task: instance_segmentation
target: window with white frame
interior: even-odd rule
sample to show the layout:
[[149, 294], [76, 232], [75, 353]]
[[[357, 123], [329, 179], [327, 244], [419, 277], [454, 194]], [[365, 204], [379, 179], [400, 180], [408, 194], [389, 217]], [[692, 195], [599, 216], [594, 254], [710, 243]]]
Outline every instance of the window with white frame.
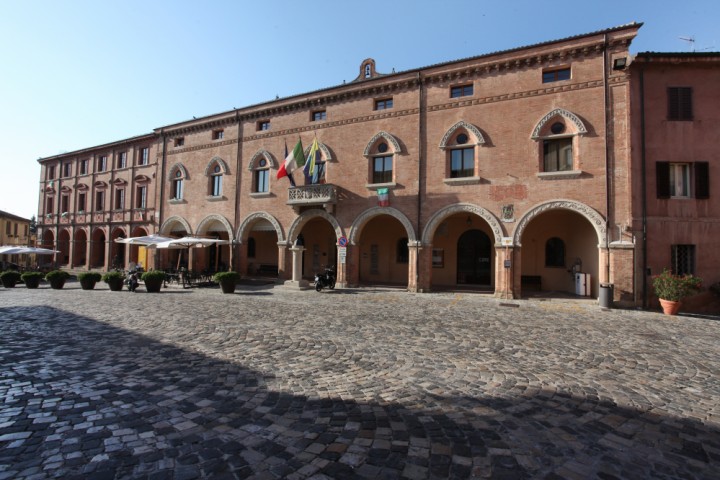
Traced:
[[265, 193], [269, 191], [269, 165], [268, 161], [264, 158], [260, 158], [257, 165], [255, 169], [254, 182], [254, 191], [257, 193]]
[[139, 185], [136, 189], [136, 208], [143, 209], [147, 207], [147, 185]]
[[147, 165], [149, 162], [149, 148], [147, 147], [142, 147], [140, 150], [138, 160], [138, 165], [142, 165], [140, 166]]
[[179, 200], [183, 199], [183, 189], [184, 179], [181, 171], [178, 169], [175, 173], [175, 177], [172, 181], [172, 199]]
[[475, 147], [465, 147], [469, 142], [469, 136], [465, 133], [460, 131], [454, 138], [453, 144], [448, 153], [449, 157], [449, 178], [456, 178], [473, 177], [475, 174]]
[[218, 197], [222, 196], [222, 181], [223, 173], [222, 169], [220, 165], [216, 163], [212, 168], [209, 179], [209, 183], [210, 195], [214, 197]]

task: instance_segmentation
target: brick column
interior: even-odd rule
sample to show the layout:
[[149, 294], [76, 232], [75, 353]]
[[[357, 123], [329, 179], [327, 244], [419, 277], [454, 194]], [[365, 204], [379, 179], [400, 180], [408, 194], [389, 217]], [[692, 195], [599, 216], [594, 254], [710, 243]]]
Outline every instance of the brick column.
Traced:
[[634, 306], [637, 300], [634, 286], [635, 258], [635, 244], [630, 242], [612, 242], [610, 245], [610, 283], [614, 284], [613, 300], [623, 306]]

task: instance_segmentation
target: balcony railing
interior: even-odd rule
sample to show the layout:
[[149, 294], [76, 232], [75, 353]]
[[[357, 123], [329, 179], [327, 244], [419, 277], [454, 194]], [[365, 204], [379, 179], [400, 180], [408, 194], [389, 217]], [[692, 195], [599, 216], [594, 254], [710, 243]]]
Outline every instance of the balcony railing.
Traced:
[[331, 210], [337, 202], [336, 186], [332, 184], [319, 184], [315, 185], [308, 185], [288, 188], [288, 199], [287, 204], [291, 206], [297, 210], [301, 207], [315, 206], [324, 208], [327, 210]]

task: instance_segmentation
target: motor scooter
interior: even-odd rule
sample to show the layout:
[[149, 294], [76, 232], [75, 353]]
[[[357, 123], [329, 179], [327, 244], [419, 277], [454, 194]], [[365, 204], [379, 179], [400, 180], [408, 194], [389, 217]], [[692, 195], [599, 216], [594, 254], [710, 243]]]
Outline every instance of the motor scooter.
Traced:
[[127, 287], [130, 292], [135, 292], [139, 282], [138, 281], [138, 274], [136, 271], [132, 271], [130, 272], [129, 272], [126, 278], [126, 283]]
[[336, 281], [335, 275], [334, 266], [326, 267], [324, 273], [319, 273], [315, 275], [315, 288], [318, 293], [324, 288], [334, 289]]

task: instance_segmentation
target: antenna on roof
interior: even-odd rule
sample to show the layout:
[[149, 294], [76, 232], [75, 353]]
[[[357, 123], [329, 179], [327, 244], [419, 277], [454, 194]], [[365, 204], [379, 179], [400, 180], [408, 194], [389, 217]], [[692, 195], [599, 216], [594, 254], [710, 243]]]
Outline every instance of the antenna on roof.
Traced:
[[680, 39], [687, 42], [691, 45], [691, 51], [694, 52], [695, 52], [695, 37], [693, 36], [689, 36], [691, 37], [677, 37]]

